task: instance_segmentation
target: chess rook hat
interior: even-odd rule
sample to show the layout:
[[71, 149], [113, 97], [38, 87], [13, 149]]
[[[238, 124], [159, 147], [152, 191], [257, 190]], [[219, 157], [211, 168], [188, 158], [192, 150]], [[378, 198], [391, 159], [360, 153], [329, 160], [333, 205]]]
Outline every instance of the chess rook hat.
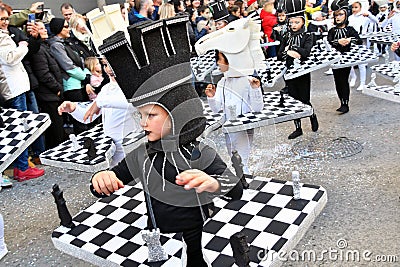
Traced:
[[300, 17], [304, 19], [305, 21], [305, 12], [304, 14], [305, 8], [305, 0], [280, 0], [278, 3], [277, 9], [285, 10], [286, 12], [287, 18]]
[[188, 18], [187, 14], [163, 20], [139, 23], [128, 27], [130, 44], [122, 32], [118, 32], [106, 39], [99, 48], [100, 52], [106, 57], [115, 75], [115, 78], [129, 102], [137, 108], [148, 104], [156, 104], [162, 107], [169, 113], [172, 123], [171, 135], [169, 137], [174, 145], [186, 143], [193, 140], [203, 132], [206, 120], [203, 114], [202, 103], [192, 85], [191, 79], [192, 75], [189, 60], [191, 51], [186, 25]]
[[336, 11], [341, 9], [346, 11], [346, 15], [347, 13], [347, 11], [349, 4], [348, 0], [333, 0], [331, 4], [331, 9], [332, 11]]
[[225, 4], [225, 1], [220, 1], [218, 0], [214, 2], [209, 4], [209, 8], [212, 14], [214, 21], [226, 20], [226, 22], [229, 15], [229, 13]]

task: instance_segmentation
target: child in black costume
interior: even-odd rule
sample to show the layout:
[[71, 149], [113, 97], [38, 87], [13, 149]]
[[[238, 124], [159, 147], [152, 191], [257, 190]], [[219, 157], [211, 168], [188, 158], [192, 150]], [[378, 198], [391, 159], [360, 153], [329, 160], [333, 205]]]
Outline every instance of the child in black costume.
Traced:
[[[331, 45], [340, 52], [342, 53], [350, 51], [351, 44], [354, 43], [359, 45], [363, 44], [356, 30], [352, 27], [348, 26], [347, 1], [339, 0], [335, 0], [332, 4], [331, 8], [334, 10], [334, 23], [335, 27], [331, 28], [328, 33], [328, 40]], [[341, 103], [341, 106], [336, 110], [342, 114], [348, 113], [349, 109], [348, 103], [349, 103], [350, 88], [348, 80], [351, 68], [352, 67], [345, 67], [343, 68], [333, 69], [333, 74], [337, 93]]]
[[[278, 53], [278, 60], [286, 60], [286, 67], [291, 67], [294, 63], [294, 59], [306, 60], [310, 54], [313, 42], [312, 35], [305, 32], [305, 20], [304, 15], [302, 16], [289, 17], [289, 32], [284, 37]], [[290, 80], [286, 80], [286, 82], [290, 96], [303, 103], [311, 106], [310, 99], [310, 91], [311, 77], [310, 73], [308, 73]], [[296, 129], [287, 137], [290, 139], [294, 139], [303, 134], [301, 126], [301, 119], [295, 119], [294, 122]], [[310, 118], [312, 131], [317, 131], [319, 125], [315, 113], [313, 113]]]
[[[240, 199], [243, 188], [239, 180], [227, 167], [213, 148], [196, 141], [205, 129], [206, 120], [203, 115], [203, 108], [200, 100], [189, 82], [160, 93], [156, 93], [144, 89], [143, 93], [130, 100], [139, 110], [141, 117], [140, 123], [148, 138], [148, 142], [140, 146], [127, 155], [125, 159], [109, 171], [102, 171], [93, 176], [91, 189], [94, 194], [108, 195], [121, 188], [126, 184], [135, 180], [147, 185], [151, 203], [146, 202], [149, 214], [154, 214], [157, 226], [161, 233], [182, 232], [187, 248], [187, 266], [207, 266], [202, 253], [201, 242], [203, 223], [208, 215], [208, 209], [213, 197], [224, 195], [233, 199]], [[149, 228], [155, 228], [149, 220]]]

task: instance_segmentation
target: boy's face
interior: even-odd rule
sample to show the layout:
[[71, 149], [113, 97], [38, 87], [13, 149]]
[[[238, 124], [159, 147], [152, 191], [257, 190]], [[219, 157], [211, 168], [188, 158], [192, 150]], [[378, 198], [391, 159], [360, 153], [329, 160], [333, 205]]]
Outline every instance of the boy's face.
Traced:
[[379, 7], [380, 12], [385, 12], [387, 10], [387, 6], [383, 6]]
[[355, 14], [359, 13], [361, 10], [361, 6], [360, 4], [356, 2], [357, 3], [353, 3], [352, 6], [352, 13]]
[[219, 52], [218, 56], [217, 65], [218, 65], [221, 72], [225, 72], [228, 71], [229, 67], [229, 63], [227, 62], [226, 61], [222, 54], [222, 53]]
[[215, 23], [217, 31], [218, 30], [224, 28], [227, 24], [227, 22], [223, 20], [219, 20], [221, 21], [218, 21]]
[[334, 18], [336, 23], [339, 24], [340, 24], [344, 22], [346, 18], [346, 14], [344, 10], [340, 10], [339, 12], [335, 13]]
[[141, 126], [145, 132], [149, 141], [157, 141], [171, 133], [171, 129], [172, 125], [171, 120], [166, 110], [164, 110], [160, 105], [149, 104], [138, 108], [138, 110], [141, 116], [140, 123]]
[[295, 18], [290, 18], [289, 23], [289, 27], [290, 25], [291, 30], [295, 32], [300, 30], [303, 27], [304, 23], [303, 19], [299, 17], [293, 17]]
[[277, 17], [278, 15], [278, 21], [280, 22], [284, 22], [286, 19], [286, 15], [283, 11], [282, 13], [278, 13]]

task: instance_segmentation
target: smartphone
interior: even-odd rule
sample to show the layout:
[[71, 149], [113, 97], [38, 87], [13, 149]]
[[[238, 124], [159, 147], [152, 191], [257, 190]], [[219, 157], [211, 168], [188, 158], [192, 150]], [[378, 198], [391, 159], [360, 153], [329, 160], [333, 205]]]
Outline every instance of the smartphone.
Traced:
[[34, 13], [30, 13], [29, 15], [28, 13], [28, 22], [34, 23], [36, 18]]

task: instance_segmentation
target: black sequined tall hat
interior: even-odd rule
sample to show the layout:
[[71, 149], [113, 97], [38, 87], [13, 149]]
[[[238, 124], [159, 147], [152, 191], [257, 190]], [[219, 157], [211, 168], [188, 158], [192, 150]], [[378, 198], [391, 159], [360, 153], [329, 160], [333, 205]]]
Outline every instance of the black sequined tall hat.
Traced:
[[304, 19], [305, 21], [305, 6], [306, 0], [281, 0], [278, 2], [277, 9], [285, 10], [286, 12], [287, 18], [300, 17]]
[[229, 13], [226, 6], [225, 1], [218, 0], [209, 4], [209, 8], [213, 16], [214, 21], [217, 21], [224, 20], [228, 21]]
[[188, 15], [183, 15], [159, 21], [147, 21], [129, 26], [128, 30], [130, 38], [130, 44], [122, 32], [118, 32], [106, 39], [99, 48], [100, 52], [106, 57], [115, 75], [115, 78], [129, 102], [138, 108], [147, 104], [156, 104], [162, 106], [170, 115], [173, 125], [171, 135], [167, 138], [172, 138], [180, 144], [184, 144], [193, 140], [203, 132], [206, 120], [203, 114], [202, 104], [191, 82], [192, 75], [189, 61], [191, 49], [187, 29]]

